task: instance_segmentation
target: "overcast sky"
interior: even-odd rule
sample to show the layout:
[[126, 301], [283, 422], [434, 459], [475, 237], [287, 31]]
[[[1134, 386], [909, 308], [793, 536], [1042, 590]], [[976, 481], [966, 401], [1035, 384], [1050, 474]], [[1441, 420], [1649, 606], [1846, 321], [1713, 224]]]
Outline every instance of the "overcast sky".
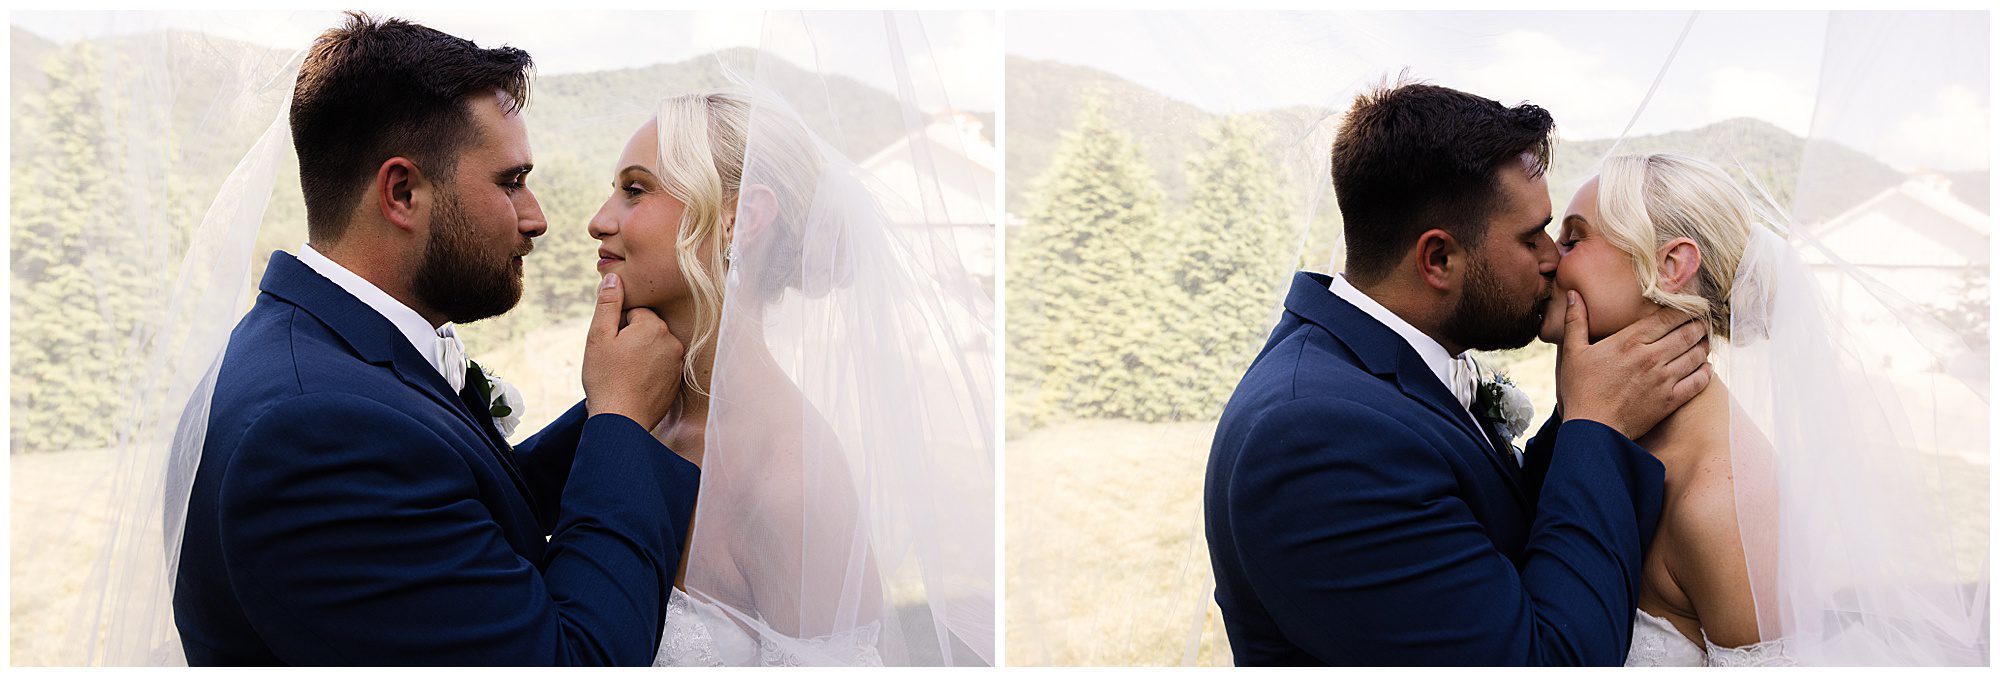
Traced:
[[[378, 15], [404, 17], [487, 46], [510, 45], [530, 51], [540, 74], [548, 75], [636, 67], [681, 60], [727, 47], [761, 45], [765, 18], [763, 12], [537, 11], [422, 9], [385, 10], [362, 8]], [[341, 15], [335, 11], [177, 12], [11, 12], [12, 24], [53, 40], [70, 41], [83, 37], [173, 28], [200, 31], [223, 37], [283, 49], [302, 49], [321, 32], [340, 23]], [[923, 44], [932, 56], [953, 108], [991, 112], [996, 105], [999, 71], [998, 46], [993, 13], [977, 11], [917, 12], [924, 42], [913, 35], [901, 35], [906, 44]], [[897, 91], [884, 57], [881, 38], [883, 22], [878, 13], [814, 14], [815, 45], [793, 40], [774, 41], [772, 51], [802, 66], [820, 62], [826, 69], [860, 79], [891, 92]]]
[[[1326, 13], [1008, 12], [1005, 48], [1010, 54], [1096, 67], [1214, 112], [1238, 112], [1293, 105], [1345, 106], [1360, 88], [1407, 67], [1414, 76], [1510, 103], [1530, 100], [1551, 110], [1566, 138], [1614, 138], [1630, 124], [1636, 134], [1691, 128], [1742, 115], [1763, 119], [1801, 135], [1829, 136], [1904, 168], [1965, 169], [1988, 167], [1988, 24], [1985, 14], [1830, 15], [1824, 12], [1626, 13], [1488, 12]], [[1659, 88], [1635, 120], [1656, 78]], [[1675, 53], [1684, 27], [1688, 36]]]
[[[1343, 108], [1360, 88], [1406, 67], [1417, 77], [1509, 102], [1531, 101], [1550, 109], [1567, 138], [1615, 137], [1630, 124], [1636, 134], [1691, 128], [1741, 115], [1760, 118], [1797, 133], [1838, 140], [1903, 168], [1982, 169], [1989, 165], [1989, 19], [1983, 14], [1912, 13], [1728, 12], [1699, 14], [1676, 53], [1674, 47], [1692, 15], [1685, 12], [1406, 12], [1402, 13], [1168, 12], [1011, 12], [1005, 14], [1006, 53], [1097, 67], [1214, 112], [1235, 112], [1301, 104]], [[724, 47], [760, 45], [765, 16], [755, 12], [682, 12], [412, 10], [393, 12], [487, 45], [509, 44], [530, 50], [545, 75], [674, 62]], [[273, 47], [300, 48], [340, 18], [330, 11], [11, 13], [13, 24], [56, 40], [169, 27], [198, 30]], [[998, 98], [998, 29], [990, 11], [921, 12], [922, 51], [932, 54], [952, 106], [964, 110], [993, 111]], [[767, 47], [797, 64], [815, 63], [895, 92], [881, 57], [882, 21], [871, 13], [814, 16], [815, 40], [776, 39]]]

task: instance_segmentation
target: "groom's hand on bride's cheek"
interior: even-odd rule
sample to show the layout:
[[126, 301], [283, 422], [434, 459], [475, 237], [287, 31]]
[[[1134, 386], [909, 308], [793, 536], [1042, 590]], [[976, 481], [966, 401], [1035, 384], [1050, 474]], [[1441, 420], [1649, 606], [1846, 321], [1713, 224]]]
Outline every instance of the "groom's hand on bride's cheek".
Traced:
[[582, 371], [588, 415], [609, 413], [626, 416], [650, 430], [664, 418], [677, 397], [681, 383], [681, 364], [684, 347], [668, 330], [666, 324], [649, 308], [623, 309], [624, 288], [616, 273], [603, 277], [586, 343]]
[[1564, 321], [1564, 334], [1558, 352], [1557, 388], [1564, 421], [1584, 419], [1603, 423], [1635, 441], [1706, 387], [1712, 375], [1707, 360], [1707, 330], [1702, 323], [1683, 311], [1662, 309], [1593, 344], [1588, 337], [1588, 311], [1578, 293], [1570, 291]]

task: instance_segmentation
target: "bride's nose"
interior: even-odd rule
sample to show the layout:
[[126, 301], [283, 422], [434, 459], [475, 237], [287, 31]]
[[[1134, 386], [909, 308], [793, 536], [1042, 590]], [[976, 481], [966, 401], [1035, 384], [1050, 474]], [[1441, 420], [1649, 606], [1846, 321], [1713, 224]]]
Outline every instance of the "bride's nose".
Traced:
[[592, 238], [601, 240], [618, 232], [616, 221], [601, 208], [588, 222], [587, 229]]

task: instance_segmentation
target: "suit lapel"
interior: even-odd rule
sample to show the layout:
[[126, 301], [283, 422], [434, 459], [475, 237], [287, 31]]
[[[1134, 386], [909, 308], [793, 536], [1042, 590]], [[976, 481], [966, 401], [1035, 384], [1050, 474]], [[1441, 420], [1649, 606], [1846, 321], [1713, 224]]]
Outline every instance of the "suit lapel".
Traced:
[[478, 426], [497, 447], [511, 450], [511, 446], [500, 433], [492, 418], [490, 410], [492, 405], [489, 401], [481, 401], [482, 392], [474, 385], [474, 379], [484, 379], [475, 367], [468, 366], [466, 378], [467, 387], [459, 393], [459, 402], [466, 407], [472, 418], [478, 421]]
[[1402, 392], [1449, 421], [1479, 449], [1513, 494], [1526, 507], [1526, 495], [1518, 466], [1508, 453], [1505, 458], [1488, 433], [1464, 408], [1403, 338], [1375, 319], [1330, 291], [1331, 277], [1300, 271], [1286, 300], [1286, 309], [1325, 329], [1349, 348], [1372, 374], [1395, 382]]
[[489, 452], [511, 477], [524, 496], [528, 496], [526, 483], [511, 458], [511, 449], [492, 427], [490, 417], [483, 417], [484, 409], [474, 409], [457, 393], [452, 392], [444, 378], [386, 318], [288, 253], [278, 251], [273, 253], [260, 289], [297, 306], [311, 314], [337, 334], [366, 362], [387, 367], [403, 382], [451, 412], [462, 422], [478, 431]]

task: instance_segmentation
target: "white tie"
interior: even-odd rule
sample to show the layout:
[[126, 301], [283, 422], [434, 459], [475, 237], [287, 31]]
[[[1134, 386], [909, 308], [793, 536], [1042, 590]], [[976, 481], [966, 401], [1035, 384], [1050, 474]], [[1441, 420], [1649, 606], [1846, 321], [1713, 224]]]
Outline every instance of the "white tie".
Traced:
[[1462, 406], [1469, 411], [1473, 404], [1478, 384], [1477, 367], [1469, 356], [1463, 355], [1452, 360], [1450, 390]]
[[437, 340], [437, 359], [435, 365], [455, 393], [463, 391], [468, 367], [463, 345], [449, 326], [439, 328], [439, 336]]

